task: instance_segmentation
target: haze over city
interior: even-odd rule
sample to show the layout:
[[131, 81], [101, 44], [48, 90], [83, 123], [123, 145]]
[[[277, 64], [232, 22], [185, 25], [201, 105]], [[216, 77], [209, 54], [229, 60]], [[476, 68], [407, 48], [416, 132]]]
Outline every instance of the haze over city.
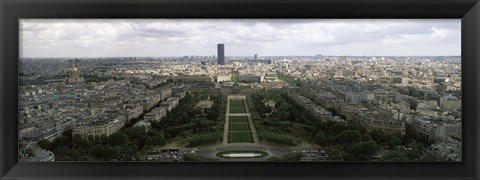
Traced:
[[255, 54], [266, 56], [316, 55], [353, 56], [459, 56], [461, 49], [461, 21], [457, 19], [444, 19], [426, 20], [416, 19], [394, 20], [341, 20], [331, 19], [327, 20], [317, 19], [246, 19], [240, 20], [218, 19], [93, 19], [86, 20], [71, 19], [21, 19], [20, 24], [20, 57], [147, 57], [159, 57], [193, 55], [209, 56], [216, 54], [216, 44], [223, 42], [226, 46], [226, 56], [251, 56]]

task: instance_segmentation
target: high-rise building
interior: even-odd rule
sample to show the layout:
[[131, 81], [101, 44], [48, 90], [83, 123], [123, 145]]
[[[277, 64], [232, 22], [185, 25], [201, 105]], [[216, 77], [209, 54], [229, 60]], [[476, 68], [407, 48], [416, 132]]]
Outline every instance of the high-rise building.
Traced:
[[224, 48], [224, 44], [219, 44], [217, 45], [218, 57], [218, 64], [223, 65], [225, 64], [225, 59]]

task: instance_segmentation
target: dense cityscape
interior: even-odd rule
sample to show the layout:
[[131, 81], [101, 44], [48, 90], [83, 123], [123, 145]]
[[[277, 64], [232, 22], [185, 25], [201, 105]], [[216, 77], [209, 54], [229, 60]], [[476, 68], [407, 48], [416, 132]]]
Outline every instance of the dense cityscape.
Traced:
[[18, 121], [19, 161], [140, 161], [159, 162], [182, 161], [303, 161], [326, 162], [371, 161], [390, 162], [462, 162], [462, 116], [461, 21], [457, 19], [19, 19], [19, 82]]
[[19, 80], [19, 160], [24, 161], [361, 161], [462, 161], [461, 56], [332, 56], [328, 55], [294, 56], [263, 56], [255, 53], [250, 56], [228, 56], [228, 44], [219, 44], [214, 48], [218, 54], [207, 56], [157, 57], [82, 57], [60, 58], [21, 58]]

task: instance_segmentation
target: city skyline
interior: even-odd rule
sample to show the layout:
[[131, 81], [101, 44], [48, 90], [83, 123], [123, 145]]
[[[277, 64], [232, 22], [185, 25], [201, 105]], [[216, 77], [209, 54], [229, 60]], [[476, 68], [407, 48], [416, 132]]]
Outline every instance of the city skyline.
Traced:
[[[462, 162], [462, 86], [461, 57], [330, 57], [326, 56], [294, 57], [271, 57], [263, 59], [233, 58], [215, 63], [213, 57], [192, 57], [172, 58], [166, 61], [157, 61], [165, 58], [94, 58], [78, 61], [67, 58], [61, 60], [27, 58], [21, 61], [19, 72], [19, 161], [243, 161], [433, 161]], [[218, 57], [222, 57], [223, 45], [218, 44]]]
[[20, 57], [131, 57], [159, 57], [192, 55], [211, 56], [217, 54], [216, 44], [226, 44], [225, 56], [252, 56], [256, 53], [260, 56], [305, 56], [317, 54], [339, 56], [459, 56], [461, 48], [461, 36], [460, 27], [461, 23], [459, 19], [411, 20], [330, 20], [308, 19], [244, 19], [236, 20], [222, 19], [218, 20], [208, 19], [153, 19], [149, 20], [139, 19], [117, 19], [113, 20], [97, 19], [78, 20], [72, 19], [21, 19], [20, 24]]

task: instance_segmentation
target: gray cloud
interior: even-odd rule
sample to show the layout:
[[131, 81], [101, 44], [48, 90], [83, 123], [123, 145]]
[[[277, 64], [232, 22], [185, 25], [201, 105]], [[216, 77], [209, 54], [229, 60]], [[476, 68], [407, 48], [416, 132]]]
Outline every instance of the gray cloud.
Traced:
[[216, 43], [225, 43], [227, 55], [251, 55], [257, 53], [261, 55], [312, 55], [317, 54], [342, 55], [460, 55], [460, 47], [461, 27], [460, 20], [445, 19], [425, 20], [360, 20], [356, 19], [344, 20], [322, 19], [243, 19], [237, 20], [227, 19], [102, 19], [21, 19], [20, 23], [20, 48], [22, 57], [103, 56], [172, 56], [195, 55], [216, 55]]

